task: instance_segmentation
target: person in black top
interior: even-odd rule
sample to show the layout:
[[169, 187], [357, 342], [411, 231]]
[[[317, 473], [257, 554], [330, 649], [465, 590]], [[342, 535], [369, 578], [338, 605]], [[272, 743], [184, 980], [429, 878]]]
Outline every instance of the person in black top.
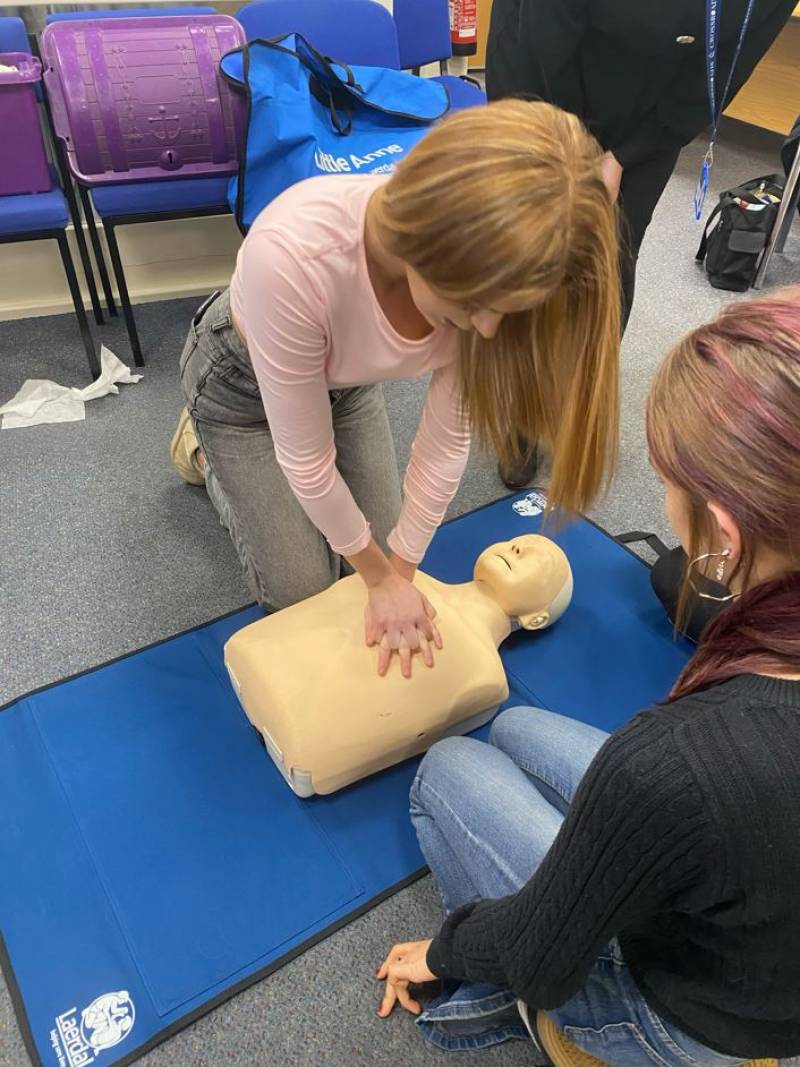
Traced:
[[647, 426], [651, 462], [665, 485], [668, 516], [691, 561], [682, 603], [700, 574], [725, 584], [727, 601], [664, 702], [642, 712], [610, 737], [580, 723], [532, 708], [511, 709], [496, 718], [489, 745], [465, 737], [441, 741], [424, 758], [411, 792], [412, 816], [423, 851], [442, 892], [447, 918], [434, 939], [394, 947], [377, 973], [387, 984], [379, 1015], [387, 1016], [396, 1001], [417, 1012], [407, 984], [440, 977], [494, 985], [522, 1003], [528, 1018], [543, 1010], [579, 1047], [614, 1067], [651, 1063], [721, 1067], [757, 1057], [791, 1057], [800, 1051], [800, 621], [800, 288], [770, 298], [736, 304], [680, 342], [659, 369], [649, 396]]
[[[487, 48], [486, 85], [490, 101], [511, 96], [545, 99], [581, 117], [606, 151], [604, 166], [606, 182], [614, 196], [619, 191], [623, 240], [621, 258], [624, 323], [627, 319], [634, 299], [635, 270], [640, 245], [681, 150], [711, 124], [706, 64], [706, 8], [710, 0], [671, 0], [666, 4], [643, 0], [494, 0]], [[797, 0], [755, 0], [734, 73], [727, 103], [745, 82], [790, 17]], [[720, 30], [715, 85], [718, 105], [730, 72], [749, 0], [719, 0]], [[533, 447], [516, 465], [501, 468], [501, 476], [511, 490], [529, 484], [536, 474], [537, 454]]]

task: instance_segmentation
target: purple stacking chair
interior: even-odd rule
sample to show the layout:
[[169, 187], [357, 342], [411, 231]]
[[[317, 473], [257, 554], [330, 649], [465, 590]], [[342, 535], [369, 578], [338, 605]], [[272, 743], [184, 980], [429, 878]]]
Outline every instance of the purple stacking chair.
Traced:
[[66, 234], [69, 212], [67, 201], [59, 182], [57, 170], [49, 164], [45, 150], [35, 89], [41, 75], [40, 61], [31, 54], [21, 19], [3, 16], [0, 20], [0, 64], [13, 69], [0, 74], [0, 125], [5, 136], [0, 149], [0, 245], [41, 240], [55, 240], [58, 245], [78, 325], [93, 378], [99, 374], [100, 368]]
[[[95, 213], [102, 222], [135, 364], [142, 367], [144, 360], [115, 232], [118, 226], [229, 213], [226, 186], [236, 167], [236, 151], [232, 151], [232, 129], [212, 109], [229, 90], [216, 71], [217, 50], [237, 46], [244, 37], [235, 21], [216, 15], [212, 7], [185, 7], [88, 11], [50, 14], [41, 49], [50, 67], [59, 64], [58, 79], [50, 69], [45, 78], [55, 123], [62, 136], [75, 124], [78, 132], [68, 145], [69, 164], [79, 189], [108, 307], [115, 312], [110, 283], [94, 220]], [[191, 54], [178, 40], [172, 65], [154, 73], [164, 75], [166, 87], [184, 86], [187, 74], [194, 78], [194, 99], [175, 102], [174, 93], [166, 92], [160, 108], [143, 109], [136, 97], [138, 70], [129, 77], [115, 66], [126, 62], [135, 68], [134, 48], [129, 59], [124, 39], [133, 28], [140, 48], [145, 27], [160, 49], [175, 30], [176, 18], [196, 27], [196, 16], [206, 16], [214, 26], [228, 24], [211, 39], [212, 47], [198, 52], [191, 72], [181, 64]], [[88, 98], [99, 112], [114, 119], [107, 127], [117, 134], [96, 144], [80, 130], [85, 103]], [[97, 84], [80, 86], [74, 83], [74, 57], [88, 46], [93, 53], [90, 65]], [[149, 145], [151, 157], [153, 136], [164, 142], [155, 167], [139, 166]], [[120, 92], [131, 95], [128, 111], [115, 106]], [[192, 136], [206, 155], [198, 163]], [[201, 108], [196, 123], [188, 105]], [[103, 39], [119, 42], [106, 51]], [[226, 103], [223, 111], [229, 120], [232, 106]], [[87, 19], [94, 25], [89, 35], [86, 31]], [[157, 77], [149, 80], [158, 94]], [[207, 39], [195, 33], [191, 40]], [[116, 27], [108, 20], [123, 20]], [[137, 139], [142, 151], [135, 152]], [[208, 116], [202, 109], [208, 103]]]
[[397, 29], [401, 69], [418, 71], [420, 67], [432, 63], [439, 63], [442, 73], [438, 80], [447, 87], [453, 111], [487, 103], [486, 95], [478, 85], [468, 79], [444, 74], [444, 64], [452, 55], [448, 0], [393, 0], [393, 12]]

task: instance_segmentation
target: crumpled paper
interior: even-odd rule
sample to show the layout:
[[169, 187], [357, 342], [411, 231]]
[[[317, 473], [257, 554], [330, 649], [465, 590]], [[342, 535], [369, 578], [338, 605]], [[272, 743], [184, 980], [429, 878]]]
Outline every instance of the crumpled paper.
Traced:
[[142, 374], [134, 374], [104, 344], [101, 348], [101, 372], [96, 381], [82, 389], [66, 387], [49, 380], [28, 379], [12, 399], [0, 407], [3, 429], [29, 427], [39, 424], [85, 420], [85, 402], [107, 395], [119, 393], [118, 383], [131, 384], [140, 381]]

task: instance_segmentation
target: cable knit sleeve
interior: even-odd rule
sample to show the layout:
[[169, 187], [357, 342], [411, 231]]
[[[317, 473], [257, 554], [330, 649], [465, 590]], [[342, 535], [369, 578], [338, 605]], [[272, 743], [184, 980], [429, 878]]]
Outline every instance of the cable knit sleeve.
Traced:
[[691, 773], [666, 729], [644, 715], [611, 737], [596, 757], [582, 781], [560, 831], [538, 871], [515, 896], [469, 904], [450, 915], [428, 951], [428, 966], [436, 975], [489, 982], [512, 990], [528, 1003], [544, 1010], [561, 1005], [581, 988], [602, 946], [632, 923], [655, 914], [684, 889], [690, 887], [710, 861], [707, 852], [710, 835], [703, 800]]

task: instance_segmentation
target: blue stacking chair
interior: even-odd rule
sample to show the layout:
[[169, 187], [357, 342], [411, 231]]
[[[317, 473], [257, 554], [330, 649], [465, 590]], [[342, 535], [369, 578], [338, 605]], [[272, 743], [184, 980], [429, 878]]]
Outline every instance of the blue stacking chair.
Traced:
[[272, 37], [295, 32], [301, 34], [319, 51], [330, 58], [354, 65], [379, 66], [400, 70], [400, 58], [396, 27], [390, 12], [375, 0], [257, 0], [240, 8], [236, 16], [250, 40]]
[[[143, 367], [144, 359], [127, 287], [116, 235], [116, 228], [124, 225], [217, 215], [230, 213], [227, 198], [228, 177], [213, 176], [169, 180], [121, 183], [95, 187], [90, 190], [78, 183], [79, 192], [107, 305], [111, 314], [117, 314], [107, 270], [94, 219], [95, 212], [102, 222], [135, 364]], [[183, 6], [156, 8], [88, 9], [82, 12], [57, 12], [47, 16], [47, 22], [82, 19], [117, 18], [215, 14], [213, 6]]]
[[[0, 245], [40, 240], [55, 240], [58, 245], [76, 317], [93, 378], [100, 374], [100, 365], [83, 304], [83, 300], [66, 234], [69, 217], [69, 207], [55, 167], [51, 167], [53, 186], [49, 192], [0, 196]], [[23, 22], [15, 17], [1, 17], [0, 22], [0, 52], [23, 52], [31, 54]], [[37, 120], [37, 128], [40, 136], [42, 131]]]
[[[44, 116], [48, 124], [49, 139], [54, 158], [59, 171], [62, 186], [67, 202], [74, 229], [74, 237], [78, 250], [95, 319], [98, 324], [103, 324], [103, 318], [97, 292], [92, 268], [83, 231], [80, 212], [61, 146], [52, 129], [49, 112], [45, 106]], [[2, 50], [6, 51], [32, 54], [33, 48], [25, 24], [20, 17], [1, 17], [0, 22], [2, 26]], [[44, 99], [41, 85], [36, 85], [36, 97], [41, 103]]]
[[443, 74], [437, 79], [447, 87], [453, 109], [458, 110], [486, 103], [486, 95], [478, 85], [467, 79], [444, 74], [443, 65], [452, 55], [448, 0], [393, 0], [394, 19], [396, 23], [402, 69], [418, 71], [420, 67], [432, 63], [439, 63]]

